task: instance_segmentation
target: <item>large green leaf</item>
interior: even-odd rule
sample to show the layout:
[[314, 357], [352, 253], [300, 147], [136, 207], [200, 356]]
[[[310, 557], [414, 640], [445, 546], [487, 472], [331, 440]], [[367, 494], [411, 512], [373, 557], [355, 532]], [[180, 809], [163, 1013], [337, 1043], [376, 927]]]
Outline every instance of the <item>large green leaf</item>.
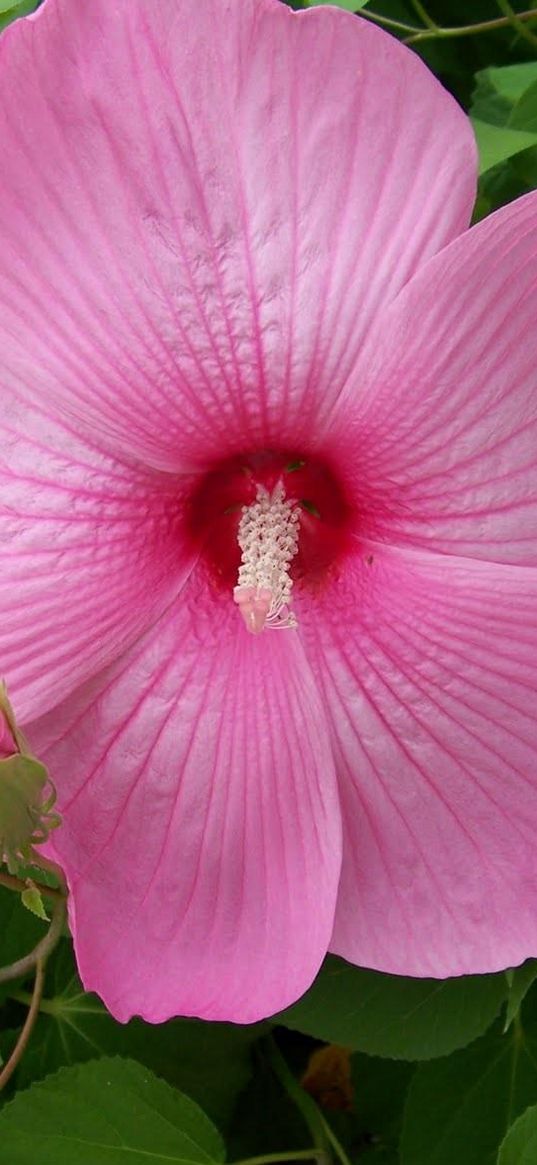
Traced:
[[471, 113], [478, 119], [497, 125], [505, 125], [509, 120], [515, 107], [525, 93], [537, 79], [537, 61], [520, 64], [488, 68], [477, 73], [475, 78], [476, 82], [471, 105]]
[[409, 1060], [427, 1059], [446, 1054], [480, 1036], [492, 1023], [505, 997], [507, 986], [504, 975], [474, 976], [447, 980], [413, 979], [386, 975], [354, 967], [335, 957], [329, 956], [311, 989], [295, 1004], [278, 1017], [281, 1023], [329, 1042], [339, 1043], [368, 1054]]
[[537, 959], [530, 959], [519, 967], [506, 973], [509, 986], [507, 1000], [505, 1023], [505, 1031], [510, 1026], [518, 1012], [523, 1001], [537, 977]]
[[479, 219], [537, 185], [537, 142], [532, 93], [537, 82], [537, 61], [482, 70], [477, 75], [470, 111], [479, 146], [480, 174], [479, 194], [474, 219]]
[[357, 1130], [361, 1135], [361, 1150], [358, 1165], [385, 1165], [389, 1162], [398, 1162], [397, 1150], [406, 1095], [410, 1081], [416, 1067], [408, 1063], [355, 1054], [351, 1059], [354, 1100], [355, 1124]]
[[31, 13], [39, 4], [41, 0], [22, 0], [18, 3], [14, 3], [13, 0], [0, 0], [0, 31], [8, 24], [17, 18]]
[[401, 1142], [401, 1165], [493, 1165], [501, 1141], [514, 1118], [537, 1098], [537, 1031], [535, 1027], [523, 1033], [515, 1026], [506, 1034], [497, 1031], [484, 1037], [471, 1046], [450, 1056], [418, 1068], [409, 1088]]
[[122, 1055], [138, 1060], [199, 1102], [221, 1128], [225, 1128], [237, 1098], [251, 1076], [251, 1046], [263, 1030], [261, 1025], [239, 1027], [223, 1023], [205, 1023], [195, 1020], [175, 1020], [159, 1025], [149, 1025], [137, 1019], [125, 1025], [117, 1023], [106, 1010], [97, 997], [84, 992], [74, 965], [69, 941], [63, 940], [52, 960], [47, 974], [46, 994], [31, 1042], [18, 1071], [17, 1083], [21, 1088], [65, 1065], [70, 1065], [103, 1055]]
[[511, 167], [518, 184], [517, 196], [521, 191], [521, 185], [523, 192], [527, 188], [531, 190], [537, 189], [537, 146], [516, 155], [512, 160]]
[[502, 1143], [496, 1165], [534, 1165], [537, 1160], [537, 1104], [527, 1109], [525, 1113], [516, 1120]]
[[223, 1142], [213, 1124], [198, 1106], [135, 1061], [115, 1059], [94, 1061], [61, 1071], [18, 1095], [0, 1114], [0, 1142], [3, 1161], [12, 1165], [125, 1165], [183, 1165], [221, 1162], [224, 1158]]
[[521, 152], [537, 144], [537, 133], [530, 132], [512, 128], [508, 126], [500, 126], [481, 121], [473, 117], [472, 122], [478, 146], [479, 156], [479, 171], [480, 175], [484, 174], [493, 167]]
[[477, 74], [471, 109], [472, 121], [478, 142], [481, 174], [537, 144], [537, 61], [518, 65], [487, 69]]
[[536, 70], [536, 80], [524, 92], [514, 107], [509, 119], [509, 123], [511, 127], [532, 132], [537, 133], [537, 68]]

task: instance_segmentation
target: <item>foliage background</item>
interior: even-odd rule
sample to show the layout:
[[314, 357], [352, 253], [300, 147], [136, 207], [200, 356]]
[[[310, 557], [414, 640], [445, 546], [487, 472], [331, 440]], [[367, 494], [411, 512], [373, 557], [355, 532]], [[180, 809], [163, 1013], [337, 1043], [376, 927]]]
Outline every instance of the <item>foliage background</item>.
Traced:
[[[153, 1162], [284, 1161], [307, 1159], [374, 1165], [529, 1165], [537, 1163], [537, 960], [506, 973], [443, 982], [397, 978], [358, 969], [330, 956], [309, 993], [283, 1014], [263, 1024], [242, 1027], [180, 1019], [153, 1028], [136, 1019], [124, 1027], [114, 1022], [96, 997], [84, 993], [78, 980], [68, 936], [63, 936], [48, 961], [42, 998], [29, 1043], [0, 1100], [0, 1165], [149, 1165]], [[481, 173], [475, 219], [537, 186], [537, 18], [520, 23], [516, 14], [537, 11], [537, 0], [509, 4], [500, 0], [400, 0], [341, 0], [341, 6], [383, 21], [394, 35], [407, 39], [473, 118], [480, 151]], [[47, 923], [25, 909], [4, 868], [0, 883], [0, 963], [7, 964], [25, 954], [46, 934]], [[28, 1016], [33, 979], [32, 975], [0, 983], [0, 1054], [7, 1064]], [[0, 0], [0, 27], [37, 6], [33, 0]], [[446, 30], [470, 25], [471, 33], [453, 35]], [[501, 26], [475, 28], [500, 20]]]

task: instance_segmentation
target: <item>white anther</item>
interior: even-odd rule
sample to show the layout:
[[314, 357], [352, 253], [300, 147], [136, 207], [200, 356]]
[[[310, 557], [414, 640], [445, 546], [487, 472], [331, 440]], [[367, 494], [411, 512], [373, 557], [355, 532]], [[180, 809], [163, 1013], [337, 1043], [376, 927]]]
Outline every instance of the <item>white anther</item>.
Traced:
[[296, 626], [296, 620], [289, 608], [293, 583], [289, 571], [292, 560], [297, 552], [300, 516], [296, 503], [286, 501], [283, 485], [280, 481], [270, 494], [264, 486], [258, 485], [256, 502], [243, 507], [238, 530], [238, 540], [242, 553], [237, 586], [233, 589], [234, 600], [238, 605], [248, 630], [257, 634], [266, 628], [290, 628]]

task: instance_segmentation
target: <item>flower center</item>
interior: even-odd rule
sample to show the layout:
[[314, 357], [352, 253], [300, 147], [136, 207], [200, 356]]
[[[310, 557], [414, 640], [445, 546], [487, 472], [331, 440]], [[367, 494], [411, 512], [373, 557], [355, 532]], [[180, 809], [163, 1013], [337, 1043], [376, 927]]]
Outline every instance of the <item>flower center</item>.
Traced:
[[296, 619], [289, 609], [293, 581], [290, 575], [290, 564], [298, 549], [299, 527], [299, 511], [296, 503], [286, 500], [283, 484], [280, 480], [271, 493], [264, 485], [258, 485], [256, 502], [243, 507], [238, 529], [238, 541], [242, 554], [237, 583], [233, 595], [249, 631], [257, 634], [266, 627], [279, 628], [296, 626]]
[[198, 482], [190, 498], [186, 516], [186, 532], [204, 559], [217, 586], [227, 591], [236, 604], [248, 630], [256, 634], [265, 629], [296, 627], [297, 620], [291, 608], [291, 598], [297, 588], [316, 593], [352, 545], [355, 522], [353, 509], [339, 480], [329, 464], [319, 457], [269, 450], [234, 457], [209, 468]]

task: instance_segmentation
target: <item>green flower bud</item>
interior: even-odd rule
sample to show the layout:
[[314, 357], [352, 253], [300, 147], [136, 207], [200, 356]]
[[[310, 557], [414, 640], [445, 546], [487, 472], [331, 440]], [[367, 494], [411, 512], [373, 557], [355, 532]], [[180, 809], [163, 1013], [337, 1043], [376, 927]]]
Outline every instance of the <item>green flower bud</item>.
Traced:
[[43, 764], [31, 755], [25, 740], [17, 727], [14, 715], [4, 685], [0, 683], [0, 863], [5, 861], [11, 874], [18, 874], [20, 864], [28, 863], [31, 859], [33, 846], [45, 843], [52, 829], [61, 824], [61, 817], [54, 810], [56, 794], [47, 770]]
[[54, 811], [55, 795], [54, 789], [45, 797], [46, 787], [50, 784], [47, 770], [40, 762], [31, 757], [17, 754], [0, 761], [0, 859], [6, 862], [10, 873], [17, 874], [20, 863], [29, 863], [32, 846], [42, 844], [47, 840], [51, 830], [61, 823], [60, 815]]

